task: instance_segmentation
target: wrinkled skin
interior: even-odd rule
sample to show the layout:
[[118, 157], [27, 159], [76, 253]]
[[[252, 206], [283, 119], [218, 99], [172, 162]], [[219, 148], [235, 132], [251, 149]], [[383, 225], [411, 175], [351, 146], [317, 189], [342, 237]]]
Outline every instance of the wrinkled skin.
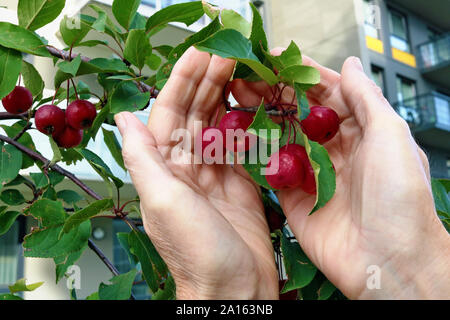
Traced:
[[[307, 216], [314, 204], [314, 197], [298, 189], [282, 191], [278, 194], [289, 224], [304, 250], [316, 266], [349, 298], [445, 298], [450, 290], [449, 278], [445, 276], [449, 268], [449, 237], [436, 215], [431, 191], [428, 161], [413, 139], [407, 125], [394, 111], [374, 84], [365, 75], [358, 59], [350, 58], [345, 62], [341, 75], [318, 65], [305, 56], [304, 63], [319, 68], [322, 82], [307, 93], [311, 104], [329, 106], [337, 112], [342, 123], [335, 139], [325, 144], [337, 172], [337, 189], [334, 198], [312, 216]], [[178, 298], [261, 299], [278, 299], [278, 282], [270, 239], [258, 188], [239, 166], [178, 165], [172, 162], [170, 155], [176, 143], [169, 139], [174, 129], [183, 128], [193, 131], [193, 120], [204, 120], [204, 126], [212, 123], [214, 112], [221, 99], [223, 88], [232, 74], [233, 62], [203, 53], [190, 48], [177, 64], [169, 80], [153, 106], [147, 128], [129, 113], [118, 114], [116, 121], [123, 136], [124, 159], [140, 197], [145, 229], [172, 272], [176, 283]], [[259, 106], [262, 96], [270, 101], [272, 92], [266, 84], [237, 81], [232, 85], [232, 93], [241, 106]], [[381, 290], [368, 290], [366, 268], [376, 265], [381, 272]], [[286, 90], [283, 97], [287, 102], [292, 100], [292, 91]], [[281, 48], [272, 52], [280, 55]]]

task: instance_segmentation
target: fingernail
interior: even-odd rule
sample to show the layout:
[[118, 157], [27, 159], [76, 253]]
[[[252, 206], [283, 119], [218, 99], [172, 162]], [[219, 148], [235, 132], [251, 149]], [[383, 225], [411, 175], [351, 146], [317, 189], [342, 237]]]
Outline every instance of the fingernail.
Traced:
[[361, 61], [360, 58], [356, 57], [353, 57], [352, 61], [355, 67], [359, 69], [360, 71], [364, 72], [364, 69]]
[[127, 125], [126, 117], [124, 113], [122, 112], [123, 113], [119, 113], [114, 116], [114, 119], [119, 130], [122, 134], [126, 129]]

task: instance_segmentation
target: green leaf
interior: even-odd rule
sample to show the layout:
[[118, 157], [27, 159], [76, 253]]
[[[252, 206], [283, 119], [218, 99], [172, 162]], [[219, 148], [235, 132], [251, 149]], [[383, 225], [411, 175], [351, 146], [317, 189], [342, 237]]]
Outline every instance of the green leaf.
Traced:
[[175, 282], [172, 276], [169, 276], [164, 283], [164, 287], [163, 289], [159, 289], [156, 293], [152, 295], [151, 300], [176, 300], [176, 291]]
[[204, 13], [203, 8], [201, 1], [196, 1], [194, 2], [182, 3], [169, 6], [158, 11], [151, 16], [148, 20], [146, 26], [146, 33], [150, 32], [159, 26], [164, 25], [170, 22], [180, 22], [185, 24], [188, 26], [192, 24], [198, 20], [202, 17]]
[[126, 171], [125, 165], [124, 162], [122, 155], [122, 149], [120, 145], [114, 132], [113, 131], [109, 131], [103, 128], [102, 128], [104, 139], [104, 141], [111, 153], [111, 154], [117, 163], [122, 169]]
[[[267, 114], [265, 108], [264, 99], [263, 99], [255, 115], [254, 119], [252, 123], [247, 130], [247, 131], [269, 142], [275, 139], [278, 140], [281, 136], [281, 129], [279, 125], [272, 121], [272, 120]], [[272, 130], [277, 130], [277, 134], [272, 138]]]
[[439, 182], [444, 186], [447, 193], [449, 193], [450, 191], [450, 179], [439, 179]]
[[5, 185], [7, 187], [12, 187], [17, 186], [21, 184], [25, 184], [27, 181], [23, 176], [19, 175], [14, 179], [14, 180]]
[[152, 48], [147, 37], [145, 30], [141, 29], [135, 29], [130, 31], [125, 45], [124, 52], [124, 58], [137, 67], [141, 70], [145, 66], [146, 57], [151, 54]]
[[49, 179], [52, 186], [55, 186], [62, 182], [65, 178], [65, 176], [55, 171], [49, 171], [48, 174]]
[[62, 156], [62, 160], [65, 164], [70, 165], [75, 164], [80, 161], [83, 160], [83, 156], [77, 151], [74, 149], [60, 149], [61, 154]]
[[42, 195], [42, 198], [51, 200], [56, 201], [57, 199], [57, 195], [55, 189], [53, 187], [49, 186]]
[[0, 151], [1, 149], [0, 158], [0, 189], [2, 189], [3, 185], [15, 179], [17, 176], [22, 166], [22, 153], [13, 146], [11, 145], [4, 145], [3, 142], [0, 142]]
[[[269, 190], [275, 190], [268, 183], [266, 177], [261, 171], [268, 165], [262, 163], [260, 157], [259, 158], [260, 153], [269, 155], [272, 154], [272, 145], [263, 139], [258, 139], [258, 144], [254, 147], [259, 149], [255, 151], [252, 149], [245, 153], [245, 161], [243, 161], [242, 165], [256, 183], [261, 186]], [[251, 152], [254, 152], [259, 156], [255, 164], [255, 159], [250, 159]]]
[[46, 229], [41, 229], [33, 232], [25, 237], [25, 240], [23, 244], [25, 257], [54, 258], [74, 253], [79, 251], [84, 247], [85, 247], [91, 234], [91, 225], [90, 221], [85, 221], [78, 227], [74, 229], [60, 238], [58, 237], [64, 225], [47, 227]]
[[[80, 14], [79, 18], [80, 16], [81, 23], [85, 23], [87, 26], [93, 30], [97, 30], [92, 26], [99, 20], [100, 17], [100, 20], [105, 19], [105, 17], [107, 17], [106, 13], [99, 7], [94, 5], [94, 6], [93, 10], [97, 12], [102, 12], [105, 14], [99, 14], [97, 18], [88, 15]], [[110, 27], [106, 25], [106, 20], [103, 20], [105, 24], [105, 30], [104, 32], [108, 35], [114, 38], [116, 38], [116, 34]], [[98, 25], [95, 27], [99, 27]]]
[[171, 46], [167, 45], [160, 45], [162, 46], [153, 47], [153, 50], [157, 51], [159, 54], [166, 58], [168, 58], [170, 53], [175, 49]]
[[65, 5], [65, 0], [19, 0], [17, 9], [19, 24], [20, 26], [33, 31], [42, 27], [46, 25], [56, 19], [63, 9]]
[[[100, 58], [96, 58], [89, 61], [89, 64], [101, 70], [101, 72], [128, 72], [128, 69], [126, 65], [122, 60], [113, 58], [112, 59]], [[98, 72], [94, 72], [92, 73], [96, 73]]]
[[99, 295], [98, 291], [97, 293], [96, 291], [95, 293], [93, 293], [87, 297], [86, 296], [86, 300], [100, 300]]
[[29, 89], [35, 99], [36, 100], [38, 100], [42, 97], [42, 93], [44, 89], [45, 85], [40, 75], [33, 65], [23, 60], [22, 63], [22, 67], [21, 72], [24, 82], [25, 86]]
[[167, 276], [168, 269], [166, 265], [153, 245], [147, 235], [141, 232], [133, 231], [129, 235], [128, 243], [129, 243], [131, 253], [136, 256], [139, 260], [141, 264], [142, 268], [143, 276], [152, 292], [157, 292], [160, 283], [162, 278]]
[[21, 27], [15, 25], [10, 23], [4, 22], [0, 22], [0, 45], [5, 47], [14, 49], [23, 52], [39, 56], [47, 57], [51, 57], [50, 53], [49, 53], [41, 39], [34, 33]]
[[58, 283], [65, 275], [67, 271], [70, 266], [74, 265], [75, 262], [78, 261], [87, 247], [87, 245], [86, 245], [79, 251], [70, 254], [66, 256], [62, 256], [54, 258], [54, 260], [56, 267], [56, 283]]
[[279, 61], [280, 61], [282, 65], [282, 69], [288, 68], [288, 67], [296, 65], [302, 65], [302, 57], [300, 49], [298, 47], [294, 41], [291, 41], [290, 45], [289, 46], [279, 57]]
[[6, 204], [13, 206], [17, 206], [22, 204], [26, 201], [24, 197], [18, 190], [14, 189], [6, 189], [8, 190], [3, 190], [0, 195], [0, 199]]
[[79, 150], [79, 152], [88, 162], [95, 171], [103, 178], [107, 177], [111, 179], [117, 188], [121, 188], [122, 187], [124, 183], [118, 178], [114, 176], [109, 167], [105, 164], [103, 160], [94, 153], [91, 151], [87, 149], [81, 149], [83, 150]]
[[104, 40], [87, 40], [74, 45], [73, 48], [78, 47], [94, 47], [98, 45], [104, 45], [102, 46], [108, 45], [108, 41]]
[[[87, 62], [82, 61], [77, 71], [76, 75], [79, 76], [83, 75], [96, 73], [104, 71], [102, 69], [92, 64], [92, 59], [89, 63]], [[67, 80], [73, 78], [73, 76], [69, 73], [63, 72], [63, 71], [59, 69], [56, 73], [54, 79], [54, 83], [55, 89], [58, 89], [61, 85], [63, 83]]]
[[38, 288], [44, 284], [44, 282], [40, 282], [32, 284], [26, 284], [26, 279], [24, 278], [19, 280], [18, 280], [14, 285], [8, 286], [11, 293], [12, 294], [19, 292], [24, 292], [24, 291], [28, 292], [36, 290]]
[[110, 103], [108, 102], [106, 106], [103, 107], [97, 115], [89, 131], [89, 136], [93, 138], [95, 141], [98, 131], [109, 115], [110, 113]]
[[21, 66], [20, 62], [22, 59], [21, 53], [15, 50], [7, 48], [0, 46], [0, 99], [2, 99], [10, 93], [15, 88], [17, 81], [19, 77]]
[[105, 33], [116, 39], [120, 42], [120, 30], [109, 17], [107, 13], [100, 7], [96, 5], [90, 3], [89, 7], [90, 7], [95, 11], [96, 11], [98, 15], [97, 19], [94, 20], [91, 26], [94, 29], [100, 32]]
[[20, 212], [10, 211], [5, 211], [7, 207], [1, 207], [0, 210], [0, 236], [8, 232], [11, 227], [14, 223], [19, 215], [21, 214]]
[[30, 175], [37, 189], [40, 189], [45, 187], [48, 186], [49, 182], [49, 180], [47, 176], [43, 173], [30, 173]]
[[162, 66], [160, 68], [157, 72], [156, 77], [156, 85], [157, 89], [161, 90], [164, 86], [165, 84], [168, 80], [175, 64], [176, 60], [175, 59], [171, 59]]
[[135, 29], [145, 29], [146, 24], [147, 20], [145, 17], [138, 13], [136, 13], [129, 27], [130, 30]]
[[24, 300], [20, 297], [15, 295], [9, 294], [0, 294], [0, 301], [13, 300]]
[[314, 170], [316, 178], [317, 193], [315, 205], [310, 214], [312, 214], [319, 209], [325, 206], [326, 204], [334, 195], [336, 187], [336, 174], [326, 149], [318, 143], [310, 141], [307, 138], [305, 134], [304, 136], [305, 148], [311, 161], [311, 164]]
[[[94, 74], [104, 72], [111, 73], [124, 72], [128, 72], [128, 69], [124, 62], [119, 59], [96, 58], [91, 60], [88, 62], [82, 61], [76, 74], [78, 76], [90, 74]], [[71, 74], [58, 70], [55, 76], [54, 80], [55, 88], [59, 88], [63, 82], [74, 77]]]
[[320, 83], [320, 74], [318, 70], [314, 68], [309, 66], [298, 65], [294, 65], [284, 69], [279, 72], [279, 76], [281, 77], [282, 81], [290, 85], [294, 84], [293, 83], [310, 85], [311, 86]]
[[137, 12], [137, 10], [141, 2], [140, 0], [114, 0], [112, 7], [112, 11], [116, 19], [123, 28], [127, 30], [129, 29], [131, 23]]
[[299, 119], [302, 120], [306, 119], [309, 115], [310, 113], [310, 109], [308, 100], [305, 93], [299, 84], [295, 83], [294, 86], [294, 90], [296, 94], [297, 104], [297, 111]]
[[304, 287], [311, 282], [316, 274], [317, 269], [305, 254], [298, 243], [299, 242], [292, 242], [288, 238], [287, 230], [285, 228], [283, 232], [279, 231], [277, 232], [281, 239], [281, 248], [283, 257], [283, 261], [285, 266], [288, 279], [281, 292], [284, 293]]
[[35, 218], [39, 220], [43, 227], [47, 227], [52, 226], [64, 224], [67, 215], [63, 207], [61, 202], [57, 201], [53, 201], [48, 199], [43, 199], [37, 201], [23, 212], [27, 215], [31, 215]]
[[[27, 125], [27, 121], [21, 120], [11, 125], [0, 125], [5, 131], [10, 138], [14, 138], [17, 134], [21, 132], [25, 125]], [[16, 141], [28, 148], [36, 152], [37, 152], [36, 148], [30, 134], [26, 132]], [[22, 169], [26, 169], [34, 165], [34, 160], [27, 155], [22, 154]]]
[[254, 54], [258, 57], [260, 61], [264, 61], [264, 54], [263, 50], [267, 50], [268, 46], [268, 42], [264, 28], [263, 20], [260, 14], [258, 9], [251, 2], [250, 4], [253, 14], [252, 27], [250, 37], [250, 41], [251, 41]]
[[62, 234], [64, 233], [68, 233], [72, 230], [77, 227], [84, 222], [106, 211], [108, 211], [114, 207], [114, 203], [112, 199], [102, 199], [92, 203], [88, 206], [78, 211], [73, 214], [65, 221], [64, 226], [62, 230]]
[[441, 181], [436, 179], [432, 179], [431, 183], [432, 187], [432, 190], [436, 208], [436, 210], [441, 211], [447, 214], [450, 214], [450, 201], [447, 190], [446, 189], [444, 185]]
[[76, 192], [72, 190], [62, 190], [58, 192], [57, 193], [57, 198], [60, 199], [61, 199], [66, 203], [70, 205], [73, 205], [82, 200], [84, 200], [84, 197], [83, 197]]
[[336, 291], [336, 287], [328, 280], [327, 280], [325, 281], [324, 281], [317, 293], [319, 298], [319, 300], [326, 300], [330, 298], [332, 294]]
[[203, 9], [206, 15], [212, 20], [217, 19], [215, 18], [219, 17], [221, 11], [219, 7], [217, 5], [211, 4], [204, 0], [202, 0]]
[[76, 57], [71, 61], [64, 61], [59, 63], [58, 66], [59, 69], [64, 72], [70, 74], [75, 77], [81, 64], [81, 56], [79, 55]]
[[162, 62], [162, 61], [161, 57], [156, 54], [151, 54], [147, 56], [145, 60], [145, 64], [152, 70], [157, 70], [161, 64]]
[[279, 56], [274, 56], [267, 52], [267, 49], [264, 50], [263, 53], [267, 59], [278, 71], [283, 70], [289, 67], [297, 65], [299, 66], [302, 65], [302, 57], [301, 52], [297, 45], [292, 41], [287, 49]]
[[131, 270], [130, 272], [116, 276], [110, 279], [111, 284], [109, 285], [102, 283], [100, 284], [98, 294], [100, 300], [128, 300], [131, 296], [131, 292], [135, 278], [136, 278], [137, 272], [136, 270]]
[[122, 248], [126, 251], [130, 264], [131, 265], [134, 267], [139, 261], [137, 257], [133, 254], [131, 252], [129, 242], [129, 233], [124, 232], [120, 232], [116, 234], [117, 238], [118, 241]]
[[221, 12], [221, 20], [224, 27], [228, 29], [233, 29], [241, 33], [244, 37], [249, 38], [252, 30], [252, 25], [238, 13], [236, 11], [229, 9], [223, 9]]
[[188, 48], [202, 41], [217, 32], [221, 27], [220, 22], [218, 18], [216, 18], [207, 26], [196, 33], [188, 37], [184, 42], [180, 44], [176, 47], [171, 50], [169, 56], [172, 59], [177, 59], [181, 57]]
[[150, 97], [150, 92], [143, 93], [137, 88], [136, 84], [128, 81], [124, 81], [118, 85], [112, 94], [110, 101], [111, 113], [116, 114], [125, 111], [135, 112], [145, 107], [149, 103]]
[[60, 23], [60, 27], [59, 29], [64, 42], [67, 46], [71, 46], [75, 47], [80, 44], [80, 42], [84, 39], [91, 29], [91, 25], [86, 22], [78, 17], [70, 17], [64, 16]]
[[274, 85], [278, 82], [278, 78], [270, 69], [260, 62], [257, 56], [252, 52], [252, 43], [237, 31], [232, 29], [225, 29], [220, 31], [219, 31], [210, 37], [196, 45], [197, 49], [221, 56], [223, 58], [229, 58], [243, 63], [249, 67], [270, 85]]

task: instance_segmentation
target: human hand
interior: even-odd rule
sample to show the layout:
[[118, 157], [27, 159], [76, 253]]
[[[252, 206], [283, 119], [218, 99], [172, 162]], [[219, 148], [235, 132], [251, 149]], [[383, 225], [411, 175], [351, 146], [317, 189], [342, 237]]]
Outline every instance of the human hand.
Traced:
[[210, 165], [178, 164], [170, 156], [177, 143], [170, 139], [175, 129], [185, 128], [195, 137], [194, 121], [203, 121], [204, 127], [212, 123], [218, 106], [221, 102], [223, 89], [231, 77], [234, 67], [234, 62], [190, 48], [180, 59], [174, 68], [170, 78], [153, 105], [147, 128], [131, 113], [119, 113], [115, 119], [123, 138], [123, 154], [125, 162], [141, 201], [141, 209], [145, 230], [166, 263], [176, 283], [178, 299], [278, 299], [278, 280], [274, 259], [274, 255], [259, 188], [244, 172], [226, 165]]
[[[340, 130], [334, 139], [325, 144], [336, 170], [337, 178], [336, 194], [326, 206], [308, 217], [315, 201], [315, 196], [309, 195], [299, 189], [280, 191], [278, 195], [289, 225], [305, 252], [312, 261], [347, 297], [354, 299], [385, 298], [448, 298], [450, 293], [450, 281], [447, 275], [450, 268], [450, 237], [440, 222], [435, 210], [430, 183], [429, 165], [424, 153], [416, 144], [405, 121], [396, 113], [383, 96], [381, 91], [364, 73], [359, 58], [349, 58], [344, 64], [341, 75], [319, 65], [305, 56], [304, 63], [318, 68], [321, 74], [321, 83], [308, 91], [307, 95], [311, 105], [321, 105], [333, 108], [339, 115], [341, 122]], [[242, 106], [257, 106], [263, 96], [270, 102], [272, 90], [264, 83], [249, 83], [236, 79], [232, 86], [232, 94]], [[366, 284], [369, 276], [366, 272], [369, 266], [380, 267], [381, 285], [380, 290], [369, 290]], [[283, 97], [285, 102], [292, 101], [293, 90], [285, 90]], [[275, 49], [272, 54], [280, 54], [283, 49]]]

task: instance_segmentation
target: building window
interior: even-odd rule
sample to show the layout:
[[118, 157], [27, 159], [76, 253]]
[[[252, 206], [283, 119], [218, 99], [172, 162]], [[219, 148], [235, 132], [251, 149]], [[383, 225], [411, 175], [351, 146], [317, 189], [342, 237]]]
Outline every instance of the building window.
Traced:
[[376, 39], [380, 39], [380, 16], [378, 7], [375, 4], [373, 0], [363, 0], [364, 20], [364, 29], [366, 35]]
[[406, 16], [394, 10], [390, 10], [389, 14], [390, 18], [390, 41], [392, 47], [402, 51], [410, 53], [411, 51], [409, 38], [408, 33], [407, 21]]
[[436, 115], [436, 119], [437, 123], [443, 126], [449, 127], [450, 129], [450, 97], [447, 96], [442, 94], [436, 94], [434, 97], [434, 102]]
[[446, 162], [447, 172], [447, 176], [449, 179], [450, 175], [450, 157], [448, 157]]
[[372, 65], [371, 68], [371, 77], [372, 79], [377, 85], [379, 87], [382, 89], [384, 96], [385, 94], [385, 89], [384, 74], [384, 70], [381, 68], [374, 65]]
[[416, 85], [414, 81], [408, 79], [398, 75], [396, 80], [397, 86], [397, 98], [399, 102], [398, 112], [402, 118], [406, 120], [410, 125], [419, 125], [422, 121], [421, 116], [417, 108], [416, 89]]
[[428, 33], [428, 37], [430, 41], [436, 40], [442, 36], [442, 32], [439, 31], [433, 28], [429, 27], [427, 29]]
[[417, 94], [416, 89], [416, 85], [415, 81], [407, 79], [407, 78], [401, 76], [397, 76], [397, 97], [399, 102], [403, 102], [406, 100], [410, 101], [416, 98]]
[[19, 233], [19, 223], [15, 222], [7, 233], [1, 236], [0, 237], [0, 293], [5, 293], [9, 292], [8, 286], [14, 284], [20, 276], [20, 260], [22, 255], [20, 254]]
[[[130, 260], [127, 253], [122, 247], [119, 242], [116, 235], [118, 232], [122, 232], [129, 233], [130, 229], [128, 225], [121, 220], [114, 220], [113, 225], [114, 231], [113, 256], [114, 264], [120, 273], [125, 273], [134, 268], [141, 272], [140, 264], [136, 264]], [[135, 281], [136, 283], [133, 287], [132, 291], [137, 300], [147, 300], [151, 297], [151, 293], [145, 281], [139, 273]]]
[[142, 0], [142, 4], [155, 8], [156, 8], [156, 4], [157, 0]]

